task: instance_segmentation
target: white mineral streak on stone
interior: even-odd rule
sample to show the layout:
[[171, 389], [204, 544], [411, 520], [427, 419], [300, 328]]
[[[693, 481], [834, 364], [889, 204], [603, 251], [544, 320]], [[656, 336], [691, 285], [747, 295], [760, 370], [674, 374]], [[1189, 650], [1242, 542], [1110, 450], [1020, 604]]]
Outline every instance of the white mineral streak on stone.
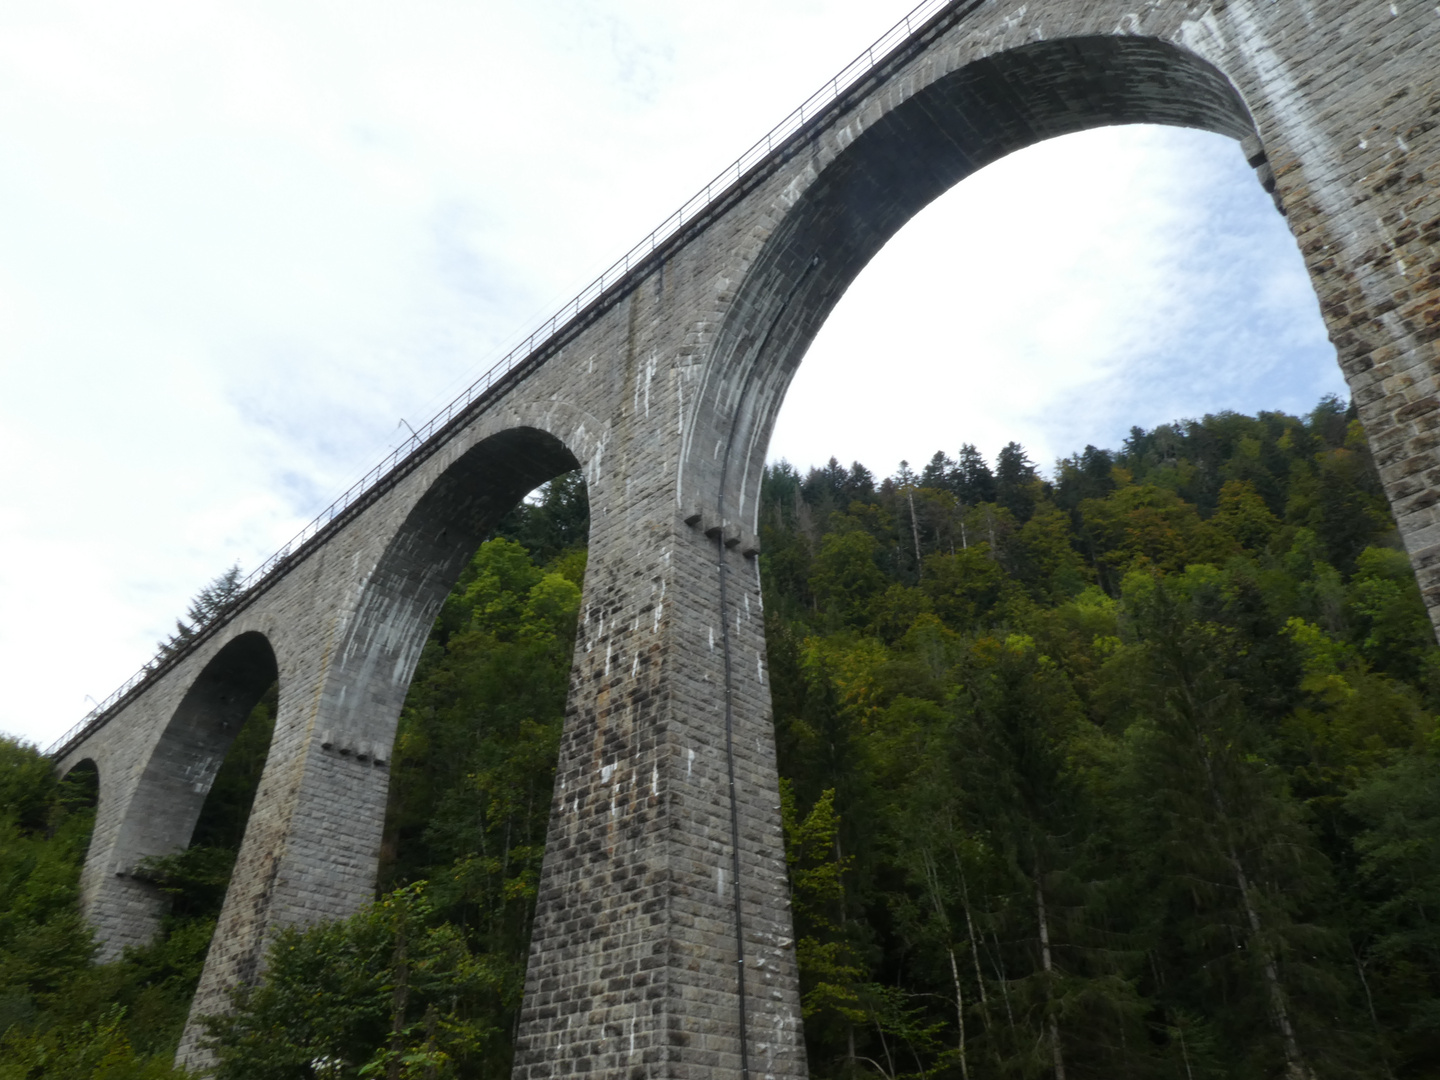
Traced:
[[810, 163], [784, 187], [779, 197], [785, 209], [792, 207], [812, 185], [818, 174], [814, 164]]
[[[1232, 15], [1241, 37], [1234, 47], [1249, 58], [1267, 89], [1267, 96], [1276, 118], [1287, 130], [1291, 149], [1298, 156], [1312, 196], [1321, 206], [1322, 214], [1342, 247], [1353, 250], [1360, 241], [1359, 230], [1351, 224], [1356, 203], [1344, 192], [1342, 175], [1325, 134], [1315, 129], [1299, 104], [1304, 99], [1290, 67], [1267, 42], [1253, 7], [1256, 0], [1237, 5]], [[1354, 271], [1354, 279], [1360, 286], [1368, 305], [1390, 299], [1392, 291], [1380, 275], [1379, 264], [1365, 266], [1357, 259], [1347, 259]], [[1396, 308], [1378, 316], [1390, 337], [1408, 353], [1419, 346]]]
[[693, 767], [696, 757], [696, 752], [692, 749], [688, 749], [687, 752], [688, 756], [687, 765], [687, 780], [691, 777], [693, 771]]

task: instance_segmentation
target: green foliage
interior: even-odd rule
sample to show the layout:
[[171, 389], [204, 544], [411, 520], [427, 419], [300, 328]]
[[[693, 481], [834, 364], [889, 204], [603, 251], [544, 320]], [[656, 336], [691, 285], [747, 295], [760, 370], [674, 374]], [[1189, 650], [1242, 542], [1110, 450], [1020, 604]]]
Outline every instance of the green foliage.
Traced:
[[[768, 469], [761, 489], [762, 579], [795, 936], [812, 1076], [956, 1077], [1270, 1078], [1426, 1077], [1440, 1068], [1440, 653], [1353, 414], [1329, 399], [1307, 417], [1221, 415], [1132, 433], [1119, 451], [1087, 447], [1044, 478], [1016, 443], [991, 468], [970, 445], [879, 481], [863, 465]], [[265, 981], [211, 1028], [227, 1077], [507, 1075], [579, 611], [588, 513], [582, 481], [571, 475], [516, 510], [471, 561], [442, 607], [401, 714], [382, 867], [385, 897], [350, 920], [281, 936]], [[34, 1075], [153, 1075], [178, 1030], [263, 758], [268, 703], [257, 709], [188, 849], [144, 868], [175, 907], [161, 943], [99, 968], [74, 913], [76, 875], [88, 828], [84, 799], [55, 780], [29, 750], [0, 745], [0, 1043]]]
[[[548, 484], [540, 499], [507, 518], [500, 535], [481, 546], [446, 601], [416, 671], [402, 712], [393, 763], [386, 839], [382, 857], [382, 888], [429, 880], [424, 895], [440, 923], [456, 928], [467, 951], [485, 969], [484, 991], [468, 1000], [466, 1023], [503, 1035], [478, 1042], [466, 1058], [486, 1075], [508, 1075], [511, 1033], [519, 1006], [565, 706], [585, 565], [583, 542], [588, 521], [583, 481], [575, 473]], [[442, 1008], [435, 1023], [449, 1023]]]
[[71, 1027], [34, 1030], [11, 1028], [0, 1040], [0, 1080], [127, 1080], [165, 1080], [185, 1076], [159, 1057], [137, 1055], [123, 1029], [125, 1010], [112, 1006], [97, 1020], [85, 1020]]
[[803, 477], [783, 463], [762, 487], [762, 577], [811, 1072], [814, 1076], [1039, 1077], [1328, 1077], [1432, 1075], [1440, 1030], [1440, 949], [1430, 932], [1440, 902], [1436, 644], [1407, 559], [1398, 549], [1365, 444], [1345, 407], [1327, 400], [1310, 417], [1221, 415], [1133, 434], [1119, 452], [1085, 448], [1044, 480], [1012, 444], [991, 473], [967, 446], [968, 472], [941, 452], [922, 470], [863, 485], [835, 463]]
[[270, 950], [267, 977], [259, 987], [238, 989], [233, 1013], [207, 1022], [208, 1041], [217, 1056], [216, 1080], [300, 1080], [318, 1075], [335, 1078], [388, 1077], [451, 1077], [472, 1075], [499, 1034], [486, 1003], [502, 992], [505, 975], [484, 957], [473, 955], [463, 932], [440, 916], [426, 882], [393, 891], [347, 920], [280, 932]]
[[82, 766], [60, 781], [49, 762], [31, 747], [0, 737], [0, 1078], [18, 1080], [35, 1078], [136, 1080], [180, 1076], [168, 1064], [175, 1044], [170, 1039], [175, 1004], [182, 1019], [194, 986], [193, 977], [178, 988], [167, 980], [176, 953], [202, 958], [211, 933], [205, 925], [202, 940], [137, 951], [126, 962], [93, 966], [94, 941], [78, 912], [78, 881], [93, 822], [96, 773]]

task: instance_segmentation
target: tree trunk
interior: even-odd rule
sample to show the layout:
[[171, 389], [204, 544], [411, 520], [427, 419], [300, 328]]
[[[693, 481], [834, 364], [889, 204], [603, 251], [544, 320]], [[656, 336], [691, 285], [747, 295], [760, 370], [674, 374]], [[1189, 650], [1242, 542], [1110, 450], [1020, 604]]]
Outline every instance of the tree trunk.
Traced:
[[959, 853], [954, 852], [962, 890], [962, 907], [966, 920], [968, 937], [972, 951], [972, 960], [977, 980], [982, 1007], [982, 1019], [988, 1032], [989, 1027], [988, 1010], [988, 1001], [979, 959], [980, 948], [977, 940], [968, 899], [968, 884]]
[[390, 1038], [391, 1057], [387, 1069], [387, 1080], [400, 1080], [403, 1060], [405, 1021], [408, 1004], [408, 958], [405, 921], [403, 914], [397, 929], [397, 941], [393, 957], [395, 969], [395, 983], [392, 993], [392, 1028]]
[[[1038, 860], [1035, 869], [1035, 890], [1041, 947], [1042, 968], [1046, 976], [1046, 994], [1047, 1002], [1051, 1001], [1051, 982], [1054, 970], [1051, 952], [1049, 930], [1042, 885], [1040, 868]], [[1059, 1031], [1058, 1020], [1053, 1011], [1047, 1016], [1055, 1080], [1065, 1080], [1065, 1069]]]
[[[1287, 1066], [1286, 1073], [1288, 1080], [1312, 1080], [1312, 1075], [1301, 1052], [1289, 1014], [1275, 959], [1263, 939], [1262, 924], [1252, 896], [1250, 884], [1234, 845], [1227, 840], [1224, 850], [1232, 868], [1251, 931], [1251, 945], [1261, 956], [1262, 971], [1273, 1016], [1283, 1042]], [[1215, 778], [1213, 763], [1205, 735], [1199, 734], [1201, 756], [1212, 802], [1221, 823], [1229, 819], [1225, 802]]]
[[1013, 1033], [1015, 1023], [1008, 992], [1008, 977], [1005, 971], [1001, 954], [1001, 948], [997, 932], [992, 927], [992, 939], [995, 944], [995, 952], [992, 956], [992, 963], [996, 968], [1006, 1009], [1009, 1027]]
[[1271, 1006], [1284, 1043], [1287, 1065], [1287, 1076], [1293, 1080], [1310, 1080], [1311, 1074], [1301, 1053], [1289, 1015], [1275, 960], [1263, 941], [1260, 918], [1253, 902], [1247, 877], [1232, 845], [1229, 856], [1252, 932], [1252, 944], [1260, 954]]
[[907, 494], [912, 525], [912, 534], [917, 564], [917, 578], [923, 574], [918, 528], [918, 523], [913, 496], [913, 488]]
[[966, 1053], [966, 1036], [963, 995], [954, 953], [953, 949], [947, 949], [954, 987], [957, 1012], [959, 1059], [963, 1080], [969, 1080], [968, 1067]]

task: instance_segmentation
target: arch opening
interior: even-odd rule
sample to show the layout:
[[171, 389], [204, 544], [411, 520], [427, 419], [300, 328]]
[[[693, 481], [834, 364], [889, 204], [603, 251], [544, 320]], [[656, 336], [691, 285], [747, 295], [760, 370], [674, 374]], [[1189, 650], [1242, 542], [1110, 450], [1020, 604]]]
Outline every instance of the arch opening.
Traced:
[[887, 474], [904, 458], [919, 472], [936, 448], [954, 456], [963, 436], [991, 461], [1007, 441], [1018, 440], [1044, 469], [1088, 444], [1119, 449], [1131, 426], [1152, 427], [1179, 418], [1223, 411], [1308, 413], [1324, 395], [1349, 396], [1303, 257], [1283, 215], [1278, 215], [1232, 138], [1202, 130], [1128, 124], [1064, 136], [1016, 152], [984, 168], [926, 207], [893, 237], [856, 278], [818, 332], [787, 391], [766, 456], [805, 468], [831, 454]]
[[[460, 522], [444, 528], [445, 561], [432, 556], [426, 610], [419, 617], [422, 635], [397, 720], [377, 888], [382, 895], [427, 880], [437, 919], [455, 928], [495, 975], [493, 984], [438, 1003], [440, 1010], [498, 1033], [463, 1054], [471, 1069], [508, 1074], [551, 805], [560, 740], [570, 688], [589, 533], [589, 489], [573, 455], [552, 437], [527, 428], [480, 444], [457, 487], [425, 496], [411, 520]], [[495, 493], [483, 504], [457, 508], [450, 493], [478, 482], [490, 482]], [[505, 477], [504, 488], [487, 478]]]
[[62, 816], [66, 818], [85, 816], [89, 822], [83, 829], [85, 836], [83, 843], [79, 845], [78, 852], [82, 865], [93, 836], [94, 819], [100, 799], [100, 771], [94, 759], [86, 758], [76, 762], [61, 776], [57, 801]]
[[67, 785], [63, 800], [68, 807], [75, 810], [93, 811], [98, 804], [100, 778], [98, 764], [92, 758], [85, 758], [73, 763], [60, 778], [62, 784]]
[[1083, 37], [1028, 44], [976, 62], [939, 79], [869, 125], [814, 178], [771, 235], [743, 281], [719, 334], [701, 397], [715, 407], [693, 412], [685, 446], [724, 445], [728, 450], [717, 463], [702, 454], [686, 453], [681, 501], [699, 492], [721, 492], [717, 516], [753, 529], [758, 485], [770, 434], [789, 383], [821, 325], [852, 282], [884, 244], [918, 212], [969, 175], [1001, 157], [1044, 140], [1101, 126], [1142, 123], [1200, 128], [1241, 140], [1249, 157], [1263, 168], [1264, 158], [1247, 107], [1227, 77], [1205, 61], [1164, 41], [1137, 37]]
[[[721, 492], [719, 514], [760, 532], [770, 676], [787, 810], [798, 933], [829, 952], [800, 960], [813, 1076], [845, 1076], [862, 1058], [925, 1070], [1163, 1075], [1174, 1068], [1312, 1076], [1384, 1066], [1390, 1075], [1422, 1075], [1432, 1055], [1415, 1040], [1402, 974], [1418, 953], [1385, 972], [1383, 931], [1358, 932], [1333, 912], [1371, 902], [1383, 800], [1399, 793], [1398, 777], [1428, 774], [1436, 692], [1422, 672], [1440, 656], [1354, 408], [1333, 397], [1301, 416], [1225, 414], [1133, 432], [1115, 452], [1079, 446], [1046, 478], [1014, 443], [996, 461], [939, 454], [887, 477], [831, 463], [806, 475], [762, 466], [772, 427], [795, 368], [849, 282], [917, 210], [980, 164], [1040, 139], [1102, 124], [1145, 122], [1200, 127], [1244, 141], [1253, 166], [1257, 148], [1244, 106], [1214, 69], [1191, 63], [1193, 107], [1174, 108], [1126, 85], [1179, 86], [1160, 70], [1185, 55], [1166, 46], [1131, 53], [1111, 42], [1090, 72], [1066, 66], [1063, 47], [1037, 47], [1021, 65], [998, 58], [986, 86], [966, 99], [992, 127], [977, 135], [952, 115], [917, 114], [872, 126], [814, 181], [762, 250], [717, 346], [715, 397], [732, 457], [692, 489]], [[1314, 697], [1315, 650], [1329, 650], [1352, 694], [1364, 683], [1384, 702], [1361, 725], [1393, 764], [1374, 771], [1344, 751], [1355, 773], [1315, 783], [1316, 731], [1346, 724], [1339, 698]], [[1396, 600], [1405, 643], [1381, 649], [1358, 597], [1378, 587]], [[1254, 1008], [1227, 1014], [1210, 997], [1219, 985]], [[1338, 828], [1337, 802], [1371, 816]], [[1203, 1064], [1190, 1039], [1202, 1027], [1213, 1040]], [[1127, 970], [1121, 952], [1141, 941], [1144, 962]], [[827, 869], [841, 880], [828, 894], [813, 883]], [[944, 1035], [924, 1047], [912, 1035], [927, 1026]], [[1254, 512], [1249, 532], [1234, 516], [1242, 503]], [[1114, 91], [1131, 106], [1105, 106]], [[1387, 903], [1404, 892], [1391, 878]]]
[[[436, 1042], [466, 1071], [507, 1072], [559, 749], [571, 677], [589, 528], [587, 488], [575, 456], [552, 434], [525, 426], [485, 438], [460, 455], [424, 492], [390, 540], [369, 579], [326, 685], [307, 797], [323, 805], [315, 815], [333, 814], [335, 805], [355, 806], [354, 821], [346, 822], [346, 856], [357, 868], [346, 907], [336, 911], [334, 882], [318, 893], [316, 907], [343, 915], [382, 893], [387, 902], [363, 912], [350, 926], [373, 947], [373, 933], [405, 934], [404, 952], [384, 951], [384, 963], [420, 966], [438, 948], [447, 966], [471, 973], [464, 980], [410, 981], [402, 1042], [418, 1052]], [[337, 1020], [334, 1043], [324, 1051], [344, 1060], [364, 1060], [385, 1050], [362, 1030]], [[354, 1001], [336, 999], [329, 984], [294, 984], [305, 972], [270, 972], [320, 1009], [353, 1010]], [[262, 964], [260, 941], [240, 978], [255, 981]], [[414, 916], [434, 931], [423, 936], [400, 924]], [[335, 829], [327, 826], [315, 841], [336, 849]], [[204, 980], [192, 1012], [207, 1012]], [[393, 1003], [387, 990], [376, 1006], [390, 1017]], [[275, 1016], [276, 1031], [289, 1017]]]
[[399, 718], [378, 886], [382, 894], [426, 879], [440, 918], [459, 931], [496, 976], [491, 987], [471, 990], [457, 1008], [498, 1034], [466, 1057], [471, 1067], [489, 1074], [508, 1075], [535, 911], [536, 893], [551, 815], [555, 777], [572, 678], [588, 542], [588, 490], [580, 472], [568, 472], [549, 481], [498, 522], [461, 571], [435, 619]]
[[[473, 823], [483, 830], [487, 807], [477, 804], [472, 821], [437, 827], [433, 820], [447, 799], [467, 799], [464, 789], [495, 779], [478, 779], [477, 768], [494, 768], [493, 761], [477, 766], [477, 743], [493, 736], [500, 740], [499, 753], [507, 755], [524, 730], [547, 747], [528, 763], [553, 773], [558, 724], [564, 712], [586, 559], [589, 525], [588, 486], [577, 469], [547, 479], [491, 523], [457, 573], [428, 629], [421, 656], [409, 681], [397, 727], [377, 888], [386, 891], [426, 877], [440, 864], [461, 858], [466, 842], [458, 837]], [[548, 812], [548, 786], [537, 804], [532, 775], [525, 773], [526, 807], [540, 810], [541, 837]]]
[[279, 679], [271, 682], [238, 726], [212, 778], [184, 849], [140, 859], [132, 872], [135, 878], [154, 887], [167, 898], [170, 919], [193, 922], [211, 920], [218, 917], [246, 831], [273, 740], [278, 709]]
[[481, 541], [526, 495], [554, 478], [579, 468], [578, 460], [558, 437], [533, 427], [518, 427], [490, 436], [469, 449], [440, 475], [415, 505], [389, 543], [369, 581], [325, 692], [331, 724], [322, 733], [322, 748], [367, 760], [388, 754], [394, 738], [395, 724], [414, 670], [441, 605]]
[[184, 696], [147, 762], [113, 855], [113, 874], [130, 875], [146, 859], [171, 855], [188, 847], [208, 795], [232, 745], [263, 695], [278, 682], [278, 665], [274, 651], [264, 634], [249, 630], [230, 641], [210, 660]]

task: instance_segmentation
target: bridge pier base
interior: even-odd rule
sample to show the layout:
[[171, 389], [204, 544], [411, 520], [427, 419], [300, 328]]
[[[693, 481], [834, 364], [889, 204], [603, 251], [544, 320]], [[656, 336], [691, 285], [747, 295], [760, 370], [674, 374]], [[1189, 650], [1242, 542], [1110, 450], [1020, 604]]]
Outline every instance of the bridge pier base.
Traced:
[[576, 655], [576, 681], [563, 744], [535, 920], [514, 1077], [531, 1080], [587, 1071], [596, 1076], [762, 1076], [785, 1080], [806, 1076], [764, 646], [757, 562], [677, 520], [669, 529], [658, 523], [639, 552], [632, 532], [622, 551], [593, 550]]

